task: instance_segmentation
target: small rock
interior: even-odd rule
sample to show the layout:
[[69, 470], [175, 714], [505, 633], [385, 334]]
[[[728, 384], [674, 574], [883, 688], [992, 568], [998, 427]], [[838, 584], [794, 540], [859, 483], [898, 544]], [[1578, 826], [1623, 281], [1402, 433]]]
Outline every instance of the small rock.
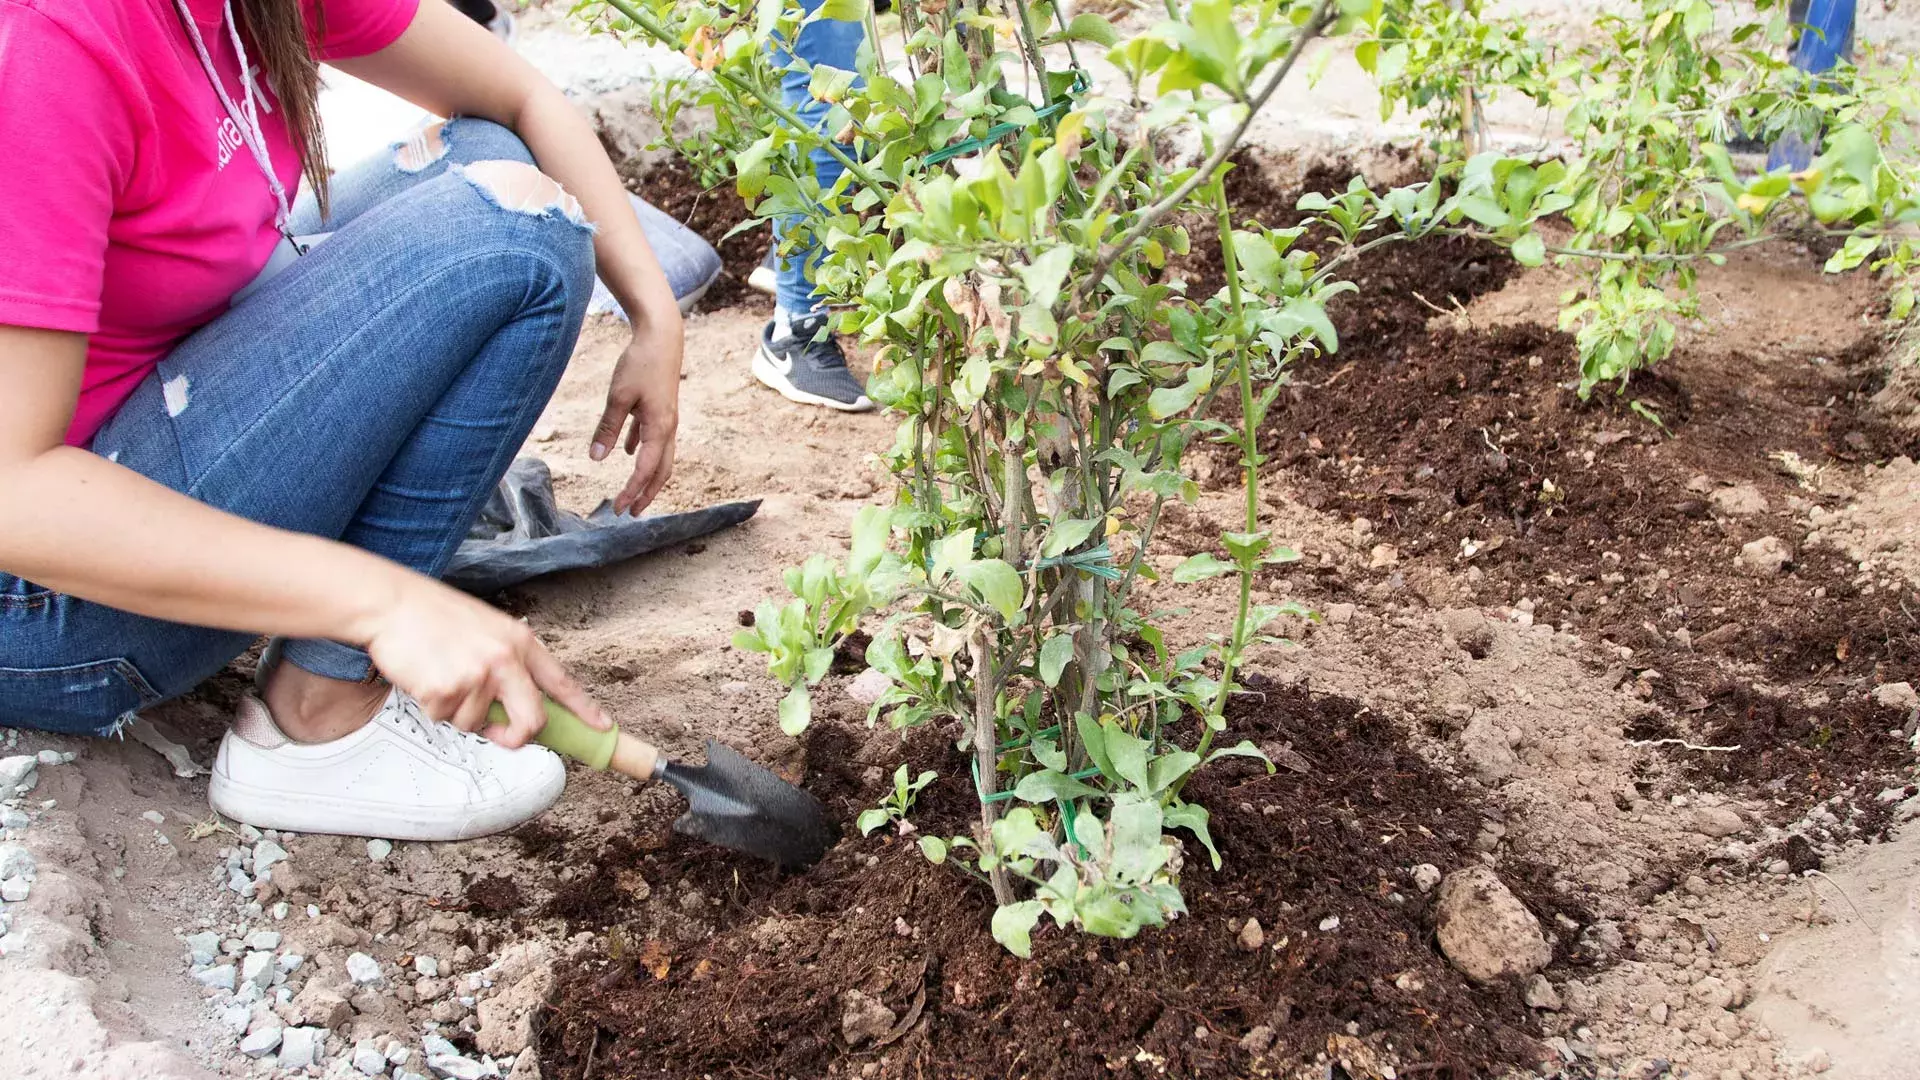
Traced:
[[156, 810], [149, 810], [143, 812], [140, 817], [156, 827], [165, 824], [165, 818], [163, 814]]
[[1733, 1003], [1733, 992], [1722, 980], [1716, 977], [1709, 976], [1700, 979], [1692, 985], [1689, 991], [1690, 996], [1695, 1000], [1712, 1008], [1725, 1009]]
[[247, 948], [255, 950], [270, 951], [278, 949], [282, 941], [282, 936], [278, 931], [263, 930], [252, 933], [245, 939]]
[[241, 977], [247, 982], [263, 990], [270, 986], [275, 972], [274, 955], [270, 952], [254, 951], [248, 953], [242, 962]]
[[264, 874], [278, 863], [285, 861], [289, 856], [283, 847], [271, 840], [264, 839], [255, 844], [252, 854], [254, 874]]
[[0, 759], [0, 800], [10, 799], [32, 790], [37, 782], [37, 759], [31, 755], [17, 755]]
[[0, 882], [0, 899], [12, 903], [16, 903], [26, 900], [30, 893], [30, 883], [24, 877], [12, 877]]
[[193, 977], [203, 986], [230, 992], [236, 987], [236, 969], [230, 965], [222, 965], [217, 967], [210, 967], [194, 973]]
[[23, 829], [31, 825], [31, 819], [25, 812], [11, 807], [0, 808], [0, 828], [11, 829]]
[[409, 1059], [412, 1054], [405, 1044], [396, 1039], [388, 1043], [385, 1053], [385, 1059], [392, 1065], [404, 1065]]
[[324, 1030], [311, 1027], [293, 1027], [283, 1030], [277, 1063], [281, 1069], [303, 1069], [315, 1063], [320, 1055], [326, 1034]]
[[185, 942], [189, 948], [192, 963], [197, 966], [210, 964], [220, 952], [221, 940], [217, 933], [207, 931], [187, 936]]
[[1493, 629], [1479, 610], [1470, 608], [1444, 609], [1438, 617], [1444, 634], [1475, 659], [1485, 658], [1491, 650], [1494, 640]]
[[1432, 864], [1419, 864], [1412, 868], [1412, 879], [1417, 889], [1423, 894], [1431, 893], [1441, 882], [1443, 876], [1438, 867]]
[[345, 1025], [352, 1017], [352, 1009], [347, 1000], [337, 993], [320, 986], [311, 980], [291, 1002], [292, 1018], [302, 1024], [319, 1026], [324, 1029], [333, 1030]]
[[1320, 921], [1317, 927], [1323, 932], [1332, 932], [1337, 930], [1342, 923], [1338, 915], [1330, 915]]
[[488, 1075], [488, 1069], [479, 1062], [464, 1056], [454, 1055], [428, 1055], [427, 1060], [428, 1068], [437, 1076], [454, 1080], [481, 1080]]
[[1524, 995], [1525, 1003], [1531, 1008], [1548, 1011], [1559, 1011], [1562, 1006], [1561, 997], [1552, 984], [1545, 976], [1536, 974], [1527, 983]]
[[1398, 548], [1390, 544], [1382, 543], [1374, 546], [1370, 551], [1369, 568], [1374, 569], [1385, 569], [1395, 567], [1399, 560]]
[[1352, 603], [1334, 603], [1327, 606], [1325, 613], [1326, 621], [1333, 625], [1343, 625], [1351, 622], [1357, 612], [1357, 606]]
[[1692, 817], [1693, 828], [1698, 832], [1711, 837], [1722, 838], [1738, 834], [1746, 828], [1746, 823], [1737, 812], [1726, 806], [1700, 807], [1694, 811]]
[[32, 879], [37, 872], [37, 862], [31, 852], [21, 843], [8, 842], [0, 845], [0, 878], [11, 878]]
[[250, 1058], [261, 1058], [272, 1052], [281, 1045], [283, 1038], [282, 1028], [277, 1027], [262, 1027], [243, 1037], [239, 1044], [239, 1051]]
[[1664, 1002], [1657, 1002], [1649, 1010], [1649, 1017], [1655, 1024], [1664, 1025], [1668, 1022], [1670, 1014], [1670, 1006]]
[[1263, 947], [1265, 940], [1264, 930], [1257, 918], [1248, 918], [1237, 936], [1238, 945], [1242, 950], [1252, 952], [1257, 951]]
[[363, 986], [376, 984], [382, 981], [381, 970], [377, 961], [365, 953], [355, 952], [350, 955], [346, 963], [347, 973], [356, 986]]
[[423, 1053], [429, 1057], [439, 1056], [444, 1057], [456, 1056], [461, 1052], [451, 1042], [438, 1035], [428, 1035], [423, 1039], [422, 1044]]
[[1750, 516], [1767, 512], [1769, 505], [1767, 499], [1753, 484], [1743, 484], [1714, 491], [1708, 496], [1708, 502], [1721, 513], [1728, 516]]
[[438, 960], [430, 955], [422, 955], [415, 956], [413, 964], [414, 969], [419, 975], [429, 978], [437, 977], [440, 973]]
[[392, 842], [377, 838], [367, 841], [366, 848], [368, 858], [375, 862], [381, 862], [388, 858], [393, 849]]
[[49, 749], [39, 751], [36, 757], [37, 764], [43, 766], [50, 766], [64, 764], [73, 760], [74, 755]]
[[1743, 545], [1737, 560], [1738, 564], [1752, 573], [1762, 576], [1774, 576], [1784, 573], [1793, 559], [1793, 551], [1783, 540], [1774, 536], [1767, 536]]
[[1447, 876], [1440, 885], [1436, 906], [1437, 937], [1443, 952], [1456, 967], [1476, 981], [1489, 982], [1505, 976], [1527, 977], [1543, 968], [1552, 958], [1552, 951], [1544, 937], [1538, 920], [1487, 866], [1472, 866]]
[[1497, 783], [1513, 776], [1518, 772], [1521, 763], [1512, 748], [1505, 731], [1486, 716], [1475, 716], [1461, 733], [1461, 750], [1480, 781], [1488, 783]]
[[1250, 1029], [1239, 1042], [1241, 1049], [1250, 1054], [1261, 1054], [1270, 1049], [1276, 1038], [1273, 1027], [1262, 1024]]
[[284, 953], [277, 958], [275, 966], [280, 972], [288, 974], [298, 970], [304, 963], [304, 956], [297, 953]]
[[859, 1046], [882, 1037], [889, 1033], [897, 1021], [895, 1013], [877, 1000], [855, 988], [841, 994], [842, 1010], [842, 1034], [850, 1046]]
[[1909, 710], [1920, 708], [1920, 694], [1911, 683], [1903, 681], [1878, 685], [1873, 692], [1875, 702], [1885, 707]]
[[355, 1045], [351, 1061], [356, 1070], [368, 1076], [380, 1076], [387, 1072], [389, 1063], [385, 1054], [380, 1051], [373, 1040], [362, 1040]]
[[1826, 1073], [1831, 1067], [1831, 1057], [1824, 1049], [1815, 1048], [1800, 1057], [1799, 1062], [1802, 1067], [1813, 1073]]
[[847, 683], [846, 692], [849, 698], [861, 705], [871, 705], [881, 697], [892, 685], [892, 681], [885, 673], [873, 668], [868, 668]]

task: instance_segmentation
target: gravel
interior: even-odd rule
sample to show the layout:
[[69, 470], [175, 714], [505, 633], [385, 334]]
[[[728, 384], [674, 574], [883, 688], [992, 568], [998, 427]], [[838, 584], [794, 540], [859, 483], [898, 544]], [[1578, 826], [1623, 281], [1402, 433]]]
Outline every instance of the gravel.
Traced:
[[229, 964], [207, 968], [194, 972], [193, 976], [201, 985], [230, 992], [234, 990], [236, 983], [236, 972], [234, 967]]
[[386, 1055], [381, 1052], [373, 1040], [362, 1040], [355, 1045], [352, 1057], [352, 1064], [355, 1069], [368, 1076], [379, 1076], [387, 1072], [388, 1062]]
[[275, 972], [274, 953], [267, 951], [254, 951], [248, 953], [242, 963], [242, 978], [248, 983], [262, 990], [266, 989], [271, 985]]
[[310, 1027], [293, 1027], [284, 1030], [277, 1063], [283, 1069], [302, 1069], [315, 1063], [322, 1049], [326, 1033], [321, 1029]]
[[9, 842], [0, 845], [0, 878], [15, 878], [32, 879], [37, 871], [37, 863], [33, 855], [22, 844]]
[[368, 858], [375, 862], [381, 862], [387, 859], [392, 852], [393, 846], [389, 841], [382, 839], [372, 839], [367, 842], [366, 847]]
[[[281, 1046], [283, 1039], [283, 1030], [277, 1027], [264, 1027], [242, 1038], [239, 1045], [240, 1052], [251, 1058], [262, 1058]], [[283, 1059], [282, 1064], [287, 1064]]]
[[420, 975], [429, 978], [438, 977], [440, 969], [438, 960], [430, 955], [420, 955], [415, 957], [413, 966], [415, 971]]
[[263, 839], [254, 845], [252, 853], [252, 866], [254, 874], [265, 874], [275, 865], [288, 859], [289, 855], [281, 845], [271, 839]]
[[12, 798], [30, 791], [37, 782], [37, 759], [29, 754], [0, 758], [0, 800]]
[[219, 934], [209, 931], [188, 935], [185, 941], [190, 951], [192, 963], [196, 966], [204, 966], [211, 963], [219, 953], [221, 948], [221, 940]]
[[366, 953], [355, 952], [349, 956], [346, 965], [347, 972], [355, 985], [360, 986], [376, 984], [382, 981], [383, 977], [378, 962]]

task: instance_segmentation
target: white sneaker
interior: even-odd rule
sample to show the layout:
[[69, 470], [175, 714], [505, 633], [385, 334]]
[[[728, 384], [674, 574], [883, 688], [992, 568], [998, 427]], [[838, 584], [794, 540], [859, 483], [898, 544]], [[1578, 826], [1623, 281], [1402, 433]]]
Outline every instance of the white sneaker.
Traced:
[[543, 812], [560, 796], [566, 776], [560, 757], [538, 745], [512, 751], [427, 717], [417, 702], [396, 687], [370, 722], [341, 739], [319, 744], [295, 743], [278, 728], [264, 703], [252, 694], [242, 698], [234, 725], [221, 741], [208, 794], [214, 811], [257, 828], [414, 840], [455, 840], [485, 835], [513, 827]]

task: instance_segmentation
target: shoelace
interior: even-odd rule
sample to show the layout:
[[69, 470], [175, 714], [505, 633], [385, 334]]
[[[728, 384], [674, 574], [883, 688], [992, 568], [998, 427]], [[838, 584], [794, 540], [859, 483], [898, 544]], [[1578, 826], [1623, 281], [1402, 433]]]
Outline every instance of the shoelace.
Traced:
[[845, 370], [848, 364], [837, 337], [830, 333], [820, 340], [814, 340], [826, 324], [825, 317], [816, 317], [793, 322], [791, 329], [793, 338], [811, 368], [818, 371]]
[[473, 768], [475, 764], [474, 744], [485, 741], [480, 737], [460, 730], [449, 724], [438, 722], [426, 716], [417, 701], [407, 694], [396, 691], [397, 716], [404, 726], [437, 753], [464, 768]]

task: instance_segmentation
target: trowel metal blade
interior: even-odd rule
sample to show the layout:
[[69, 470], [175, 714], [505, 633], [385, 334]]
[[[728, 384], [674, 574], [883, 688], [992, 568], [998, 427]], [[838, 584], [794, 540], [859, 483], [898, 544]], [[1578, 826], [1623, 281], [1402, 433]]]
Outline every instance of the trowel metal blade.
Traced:
[[669, 762], [662, 777], [688, 798], [689, 808], [674, 824], [675, 832], [766, 859], [788, 868], [804, 868], [818, 862], [839, 837], [817, 799], [723, 744], [707, 742], [707, 765], [697, 767]]

